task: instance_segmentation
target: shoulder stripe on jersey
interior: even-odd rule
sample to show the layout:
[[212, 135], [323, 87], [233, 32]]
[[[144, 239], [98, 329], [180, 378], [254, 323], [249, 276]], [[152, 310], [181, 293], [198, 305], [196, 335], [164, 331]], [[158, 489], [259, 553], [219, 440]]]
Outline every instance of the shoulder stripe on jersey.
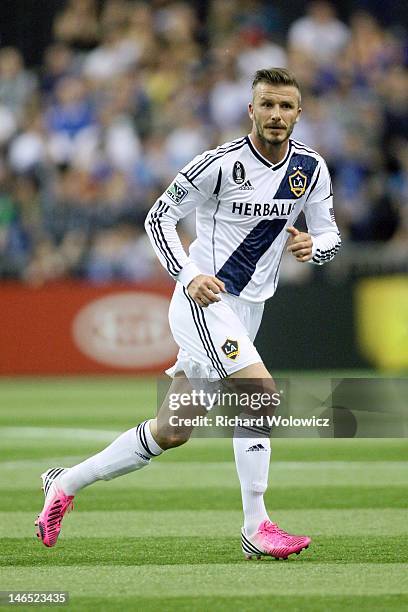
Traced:
[[[320, 201], [324, 201], [328, 199], [333, 196], [333, 192], [332, 183], [329, 171], [326, 163], [324, 159], [323, 161], [329, 174], [330, 184], [330, 193], [324, 198]], [[322, 167], [319, 167], [319, 171], [311, 189], [309, 193], [306, 201], [310, 199], [309, 198], [317, 183], [320, 174], [321, 168]]]
[[298, 146], [299, 145], [294, 144], [292, 145], [295, 152], [300, 153], [306, 153], [310, 156], [314, 156], [313, 157], [315, 160], [318, 156], [319, 155], [315, 152], [306, 148]]
[[331, 196], [333, 196], [333, 188], [331, 175], [326, 161], [322, 158], [322, 160], [325, 166], [329, 177], [330, 183], [330, 193], [328, 197], [326, 199]]
[[318, 154], [316, 151], [308, 147], [299, 141], [298, 141], [291, 139], [291, 141], [295, 147], [303, 149], [310, 153], [317, 154]]
[[214, 162], [220, 159], [225, 155], [228, 153], [241, 149], [247, 143], [244, 141], [239, 144], [224, 151], [223, 151], [216, 156], [206, 161], [205, 165], [202, 166], [191, 175], [190, 174], [190, 179], [192, 180], [196, 178]]
[[217, 182], [216, 186], [213, 193], [214, 195], [218, 196], [220, 190], [222, 178], [222, 170], [220, 166], [219, 170]]
[[321, 168], [319, 167], [317, 175], [315, 180], [310, 190], [306, 201], [308, 200], [311, 194], [314, 190], [317, 184], [320, 174]]
[[225, 370], [216, 353], [215, 348], [215, 357], [213, 352], [209, 343], [209, 340], [201, 322], [199, 316], [199, 312], [200, 308], [189, 295], [186, 289], [183, 286], [183, 291], [186, 298], [189, 304], [192, 315], [193, 320], [199, 336], [205, 351], [213, 366], [218, 373], [221, 379], [227, 376], [227, 372]]
[[187, 172], [187, 174], [194, 172], [196, 170], [203, 164], [211, 158], [223, 152], [228, 150], [229, 148], [234, 146], [244, 139], [242, 138], [219, 146], [215, 149], [207, 152], [203, 154], [203, 157], [192, 166], [191, 166]]
[[[294, 147], [296, 151], [302, 151], [302, 150], [315, 155], [319, 156], [321, 160], [325, 165], [329, 176], [330, 184], [330, 192], [328, 196], [321, 201], [323, 201], [327, 199], [332, 196], [333, 196], [333, 193], [332, 182], [330, 174], [326, 161], [315, 151], [314, 150], [307, 147], [297, 141], [292, 140], [293, 144]], [[309, 193], [308, 198], [312, 192], [315, 186], [315, 182], [312, 188]], [[319, 176], [321, 168], [319, 168], [319, 172], [318, 176]]]
[[232, 141], [218, 147], [213, 151], [207, 152], [202, 159], [197, 162], [187, 171], [186, 176], [191, 177], [191, 175], [195, 173], [202, 165], [212, 158], [217, 157], [221, 154], [227, 152], [238, 144], [245, 140], [245, 137]]
[[171, 250], [164, 235], [160, 222], [160, 218], [166, 213], [169, 207], [166, 203], [159, 199], [156, 209], [151, 211], [149, 223], [154, 241], [158, 249], [165, 259], [168, 272], [173, 276], [177, 276], [181, 270], [182, 267], [177, 260]]
[[185, 177], [187, 181], [197, 190], [199, 189], [197, 187], [187, 175], [187, 174], [184, 173], [180, 171], [179, 174], [180, 174]]
[[302, 146], [292, 142], [292, 146], [297, 150], [303, 151], [308, 153], [312, 155], [316, 155], [316, 152], [313, 151], [308, 148]]
[[282, 161], [274, 165], [261, 155], [253, 145], [249, 137], [250, 136], [246, 136], [246, 140], [249, 147], [254, 156], [265, 165], [275, 171], [282, 167], [288, 160], [291, 153], [292, 145], [292, 141], [289, 140], [289, 144], [287, 153]]

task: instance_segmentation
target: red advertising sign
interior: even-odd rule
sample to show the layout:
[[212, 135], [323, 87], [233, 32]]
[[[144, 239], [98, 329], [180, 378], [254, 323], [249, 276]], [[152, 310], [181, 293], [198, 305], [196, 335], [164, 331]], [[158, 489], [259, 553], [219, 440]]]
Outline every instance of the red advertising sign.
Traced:
[[168, 323], [168, 307], [172, 291], [172, 286], [141, 285], [90, 286], [86, 284], [66, 282], [35, 289], [12, 283], [3, 283], [0, 289], [0, 375], [125, 373], [159, 373], [174, 363], [177, 351]]

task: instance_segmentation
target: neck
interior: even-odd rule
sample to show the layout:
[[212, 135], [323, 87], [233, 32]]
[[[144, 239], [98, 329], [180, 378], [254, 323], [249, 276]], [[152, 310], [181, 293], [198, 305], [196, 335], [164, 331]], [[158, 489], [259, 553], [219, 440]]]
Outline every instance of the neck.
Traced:
[[273, 144], [260, 139], [258, 135], [251, 132], [250, 137], [252, 143], [259, 153], [269, 161], [274, 164], [276, 164], [283, 160], [287, 153], [289, 144], [289, 140], [288, 139], [281, 143]]

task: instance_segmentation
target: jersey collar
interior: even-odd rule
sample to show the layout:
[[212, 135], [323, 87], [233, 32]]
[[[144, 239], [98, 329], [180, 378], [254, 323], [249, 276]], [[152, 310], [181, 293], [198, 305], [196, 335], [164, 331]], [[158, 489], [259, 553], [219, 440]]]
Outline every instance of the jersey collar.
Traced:
[[288, 160], [290, 156], [292, 147], [292, 142], [290, 139], [289, 142], [288, 149], [284, 159], [276, 164], [272, 163], [259, 153], [253, 144], [250, 138], [250, 135], [246, 135], [246, 140], [249, 147], [254, 156], [265, 165], [270, 168], [274, 171], [282, 167]]

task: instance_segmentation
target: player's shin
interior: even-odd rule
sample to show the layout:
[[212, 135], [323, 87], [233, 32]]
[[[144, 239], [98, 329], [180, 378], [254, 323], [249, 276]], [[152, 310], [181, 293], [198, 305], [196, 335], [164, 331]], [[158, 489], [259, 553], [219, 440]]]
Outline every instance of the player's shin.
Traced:
[[[269, 519], [264, 502], [264, 494], [267, 487], [271, 449], [270, 444], [270, 428], [246, 427], [236, 426], [234, 432], [234, 437], [233, 441], [235, 461], [240, 482], [244, 517], [244, 527], [246, 534], [251, 535], [255, 533], [262, 521]], [[242, 419], [249, 415], [241, 414]]]
[[59, 486], [68, 495], [73, 495], [83, 488], [99, 480], [110, 480], [117, 477], [142, 468], [150, 463], [150, 459], [161, 454], [163, 450], [156, 442], [151, 434], [149, 421], [144, 421], [136, 427], [124, 432], [102, 451], [67, 470], [60, 479]]

